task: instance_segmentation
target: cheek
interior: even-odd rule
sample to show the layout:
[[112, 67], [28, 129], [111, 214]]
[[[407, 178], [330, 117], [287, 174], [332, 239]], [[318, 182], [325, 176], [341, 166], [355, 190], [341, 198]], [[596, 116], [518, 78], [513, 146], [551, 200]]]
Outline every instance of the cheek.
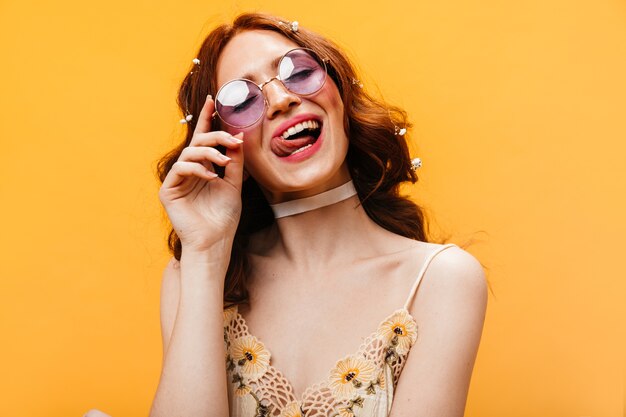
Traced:
[[326, 107], [327, 113], [333, 126], [333, 130], [338, 134], [346, 135], [345, 118], [345, 110], [342, 98], [335, 84], [331, 82], [326, 85], [320, 92], [319, 99], [319, 103], [324, 103], [323, 106]]
[[260, 141], [261, 132], [261, 128], [258, 123], [247, 128], [236, 128], [224, 124], [224, 131], [233, 136], [237, 135], [239, 133], [243, 133], [243, 139], [244, 143], [242, 148], [244, 152], [244, 166], [251, 174], [254, 170], [255, 162], [261, 157], [262, 151], [260, 147], [261, 139]]
[[332, 92], [329, 93], [329, 99], [332, 105], [334, 106], [341, 111], [342, 115], [344, 109], [342, 97], [340, 96], [339, 92], [336, 87], [334, 87]]
[[330, 105], [336, 108], [343, 110], [343, 102], [341, 97], [337, 88], [333, 82], [327, 82], [319, 93], [318, 97], [326, 102]]
[[324, 104], [330, 114], [331, 118], [336, 120], [338, 122], [343, 123], [344, 113], [344, 106], [342, 98], [335, 84], [331, 81], [326, 83], [324, 87], [319, 93], [318, 98], [320, 102]]
[[244, 132], [244, 137], [246, 134], [248, 129], [244, 129], [232, 127], [224, 124], [223, 128], [223, 132], [224, 131], [234, 136], [235, 135], [238, 133], [243, 132]]
[[253, 125], [249, 127], [245, 128], [240, 128], [232, 127], [228, 125], [224, 124], [224, 131], [228, 133], [233, 136], [239, 133], [243, 132], [244, 136], [243, 141], [244, 139], [245, 142], [246, 138], [250, 138], [254, 137], [255, 133], [258, 129], [258, 125]]

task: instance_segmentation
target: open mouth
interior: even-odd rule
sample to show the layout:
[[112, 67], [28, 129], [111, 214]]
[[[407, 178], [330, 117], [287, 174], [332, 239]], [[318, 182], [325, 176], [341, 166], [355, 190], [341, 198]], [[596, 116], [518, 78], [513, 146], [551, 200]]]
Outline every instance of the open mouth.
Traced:
[[299, 122], [295, 125], [288, 128], [279, 136], [272, 138], [271, 145], [271, 149], [278, 157], [286, 157], [302, 151], [312, 146], [318, 139], [321, 133], [322, 122], [314, 119]]

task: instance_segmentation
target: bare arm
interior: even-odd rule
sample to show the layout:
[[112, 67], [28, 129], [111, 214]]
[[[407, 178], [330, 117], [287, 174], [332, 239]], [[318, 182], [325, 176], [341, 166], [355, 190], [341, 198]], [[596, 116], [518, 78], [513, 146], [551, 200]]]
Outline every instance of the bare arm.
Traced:
[[407, 362], [399, 380], [390, 417], [463, 417], [473, 368], [482, 332], [487, 302], [487, 287], [482, 267], [474, 257], [461, 249], [452, 248], [443, 252], [434, 259], [422, 282], [410, 312], [416, 317], [418, 328], [418, 337], [408, 356]]
[[161, 299], [161, 314], [163, 345], [163, 366], [160, 381], [150, 415], [151, 417], [166, 416], [229, 416], [223, 334], [223, 283], [227, 265], [222, 261], [212, 262], [209, 257], [197, 254], [183, 255], [180, 263], [174, 260], [170, 261], [164, 272]]
[[[165, 178], [159, 192], [159, 196], [182, 246], [181, 263], [173, 261], [166, 267], [163, 277], [161, 304], [161, 315], [163, 342], [163, 364], [160, 380], [150, 413], [150, 417], [229, 417], [223, 330], [223, 308], [224, 282], [230, 258], [233, 240], [241, 212], [241, 189], [243, 170], [243, 153], [241, 135], [234, 137], [225, 132], [211, 130], [211, 115], [214, 109], [214, 101], [208, 96], [189, 145], [184, 148]], [[225, 175], [220, 179], [214, 172], [214, 165], [225, 166]], [[218, 144], [226, 147], [226, 157], [215, 148]]]

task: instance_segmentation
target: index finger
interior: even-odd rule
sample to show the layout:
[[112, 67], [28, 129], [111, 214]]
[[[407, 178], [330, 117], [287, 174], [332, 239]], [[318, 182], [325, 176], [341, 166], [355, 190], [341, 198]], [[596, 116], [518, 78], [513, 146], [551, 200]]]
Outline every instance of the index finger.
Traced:
[[211, 95], [208, 95], [201, 111], [198, 118], [198, 121], [195, 128], [194, 133], [206, 133], [210, 132], [212, 120], [214, 109], [214, 102]]

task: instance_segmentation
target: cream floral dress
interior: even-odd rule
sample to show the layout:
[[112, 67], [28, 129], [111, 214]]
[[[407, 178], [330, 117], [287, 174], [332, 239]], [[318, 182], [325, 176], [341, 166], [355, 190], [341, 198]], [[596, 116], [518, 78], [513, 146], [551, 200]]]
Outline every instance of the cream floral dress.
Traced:
[[418, 330], [416, 322], [409, 312], [408, 308], [427, 267], [436, 254], [455, 245], [449, 244], [440, 247], [426, 260], [410, 292], [404, 307], [395, 311], [381, 322], [376, 330], [366, 338], [357, 351], [339, 360], [329, 372], [327, 379], [307, 388], [300, 398], [296, 398], [291, 384], [282, 373], [271, 365], [271, 354], [262, 342], [248, 331], [248, 326], [235, 305], [224, 310], [224, 340], [226, 348], [226, 365], [228, 380], [228, 392], [231, 417], [385, 417], [389, 415], [397, 383], [411, 348], [417, 340]]

